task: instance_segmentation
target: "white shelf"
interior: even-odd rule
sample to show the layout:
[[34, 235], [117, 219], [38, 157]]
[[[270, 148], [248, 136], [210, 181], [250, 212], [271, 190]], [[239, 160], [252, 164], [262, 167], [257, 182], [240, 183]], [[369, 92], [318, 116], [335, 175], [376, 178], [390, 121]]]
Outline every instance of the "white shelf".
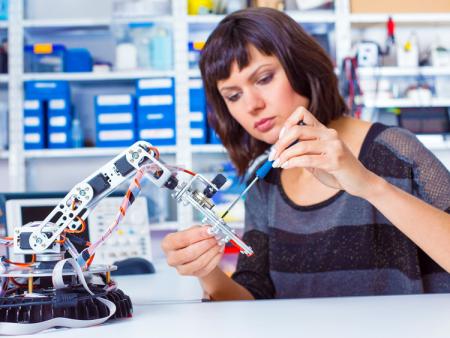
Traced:
[[23, 27], [28, 28], [84, 28], [107, 27], [113, 24], [124, 24], [136, 22], [142, 23], [149, 22], [159, 22], [172, 23], [172, 16], [148, 17], [142, 17], [118, 18], [113, 19], [109, 18], [91, 18], [69, 19], [51, 19], [43, 20], [33, 19], [23, 20]]
[[432, 24], [437, 23], [445, 23], [450, 25], [450, 13], [396, 13], [398, 14], [380, 13], [381, 14], [375, 13], [377, 14], [350, 14], [350, 23], [361, 24], [386, 23], [389, 17], [392, 17], [395, 23], [428, 23]]
[[300, 23], [335, 23], [336, 19], [336, 16], [333, 10], [314, 10], [312, 11], [285, 11], [290, 16], [296, 21]]
[[[333, 11], [327, 10], [319, 10], [315, 11], [286, 11], [286, 13], [298, 22], [303, 23], [334, 23], [336, 19], [336, 16]], [[193, 24], [218, 24], [226, 15], [192, 15], [188, 17], [188, 23]]]
[[193, 153], [196, 154], [203, 154], [222, 153], [226, 153], [226, 150], [223, 145], [219, 144], [206, 144], [204, 145], [192, 145], [191, 148]]
[[372, 99], [364, 98], [364, 106], [368, 108], [392, 108], [415, 107], [450, 107], [450, 98], [435, 98], [420, 100], [414, 100], [406, 98], [398, 99], [377, 99], [376, 101]]
[[440, 135], [417, 135], [418, 139], [430, 150], [433, 151], [446, 150], [450, 150], [450, 138], [445, 138], [444, 136]]
[[9, 79], [9, 78], [8, 74], [1, 74], [0, 77], [0, 83], [8, 83]]
[[0, 29], [8, 28], [8, 21], [1, 20], [0, 23]]
[[[57, 158], [68, 158], [91, 157], [110, 157], [115, 156], [126, 149], [125, 147], [105, 148], [90, 147], [88, 148], [80, 148], [58, 149], [50, 149], [28, 150], [25, 151], [25, 157], [28, 159]], [[209, 144], [205, 145], [191, 145], [192, 152], [197, 154], [220, 153], [226, 153], [225, 148], [221, 145], [216, 145]], [[157, 147], [161, 154], [176, 154], [176, 146], [157, 146]], [[0, 158], [4, 154], [0, 151]]]
[[7, 160], [9, 157], [9, 152], [5, 150], [0, 150], [0, 160]]
[[79, 81], [99, 81], [122, 80], [131, 80], [143, 78], [156, 77], [175, 77], [175, 71], [140, 70], [134, 71], [112, 72], [93, 72], [71, 73], [23, 73], [23, 80], [27, 81], [32, 80], [56, 80]]
[[394, 67], [362, 67], [358, 68], [358, 75], [361, 77], [366, 77], [381, 76], [385, 77], [392, 76], [392, 77], [399, 76], [450, 76], [450, 67], [427, 67], [410, 67], [406, 68]]
[[189, 15], [187, 19], [188, 23], [193, 24], [217, 24], [226, 16], [224, 15], [216, 15], [210, 14], [212, 15]]
[[[28, 150], [25, 151], [25, 157], [28, 159], [57, 158], [67, 158], [90, 157], [110, 157], [115, 156], [119, 154], [126, 149], [126, 147], [108, 148], [99, 148], [93, 147], [91, 148], [83, 148], [61, 149], [50, 149]], [[163, 154], [175, 154], [176, 150], [176, 146], [162, 146], [157, 149]]]

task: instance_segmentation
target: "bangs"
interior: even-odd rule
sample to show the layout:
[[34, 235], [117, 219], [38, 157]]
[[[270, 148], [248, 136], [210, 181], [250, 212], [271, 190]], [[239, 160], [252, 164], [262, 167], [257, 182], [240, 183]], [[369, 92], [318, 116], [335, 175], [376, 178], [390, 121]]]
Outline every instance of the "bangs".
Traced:
[[[223, 24], [222, 28], [217, 30], [208, 38], [209, 42], [209, 46], [202, 54], [200, 63], [201, 67], [202, 77], [208, 81], [210, 85], [215, 86], [218, 81], [229, 78], [232, 65], [235, 61], [240, 71], [250, 64], [249, 45], [252, 45], [261, 53], [268, 56], [276, 54], [276, 48], [270, 38], [270, 35], [246, 24], [239, 22], [229, 22]], [[221, 37], [219, 40], [217, 36]]]

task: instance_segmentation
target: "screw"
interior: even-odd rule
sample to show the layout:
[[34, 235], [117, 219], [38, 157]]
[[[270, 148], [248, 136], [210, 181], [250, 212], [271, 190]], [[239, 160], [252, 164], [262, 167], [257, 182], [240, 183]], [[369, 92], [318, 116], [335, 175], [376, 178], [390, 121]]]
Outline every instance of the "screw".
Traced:
[[81, 190], [80, 193], [81, 196], [85, 196], [86, 195], [86, 191], [85, 190]]
[[134, 159], [138, 159], [139, 155], [137, 152], [133, 152], [132, 157]]

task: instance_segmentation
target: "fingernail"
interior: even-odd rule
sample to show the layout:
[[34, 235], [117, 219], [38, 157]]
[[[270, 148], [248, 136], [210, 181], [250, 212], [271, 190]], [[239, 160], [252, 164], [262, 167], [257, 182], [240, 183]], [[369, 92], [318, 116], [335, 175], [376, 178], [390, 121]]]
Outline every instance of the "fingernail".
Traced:
[[276, 151], [275, 147], [272, 147], [269, 154], [268, 161], [273, 161], [276, 153]]
[[280, 164], [280, 160], [279, 158], [275, 160], [272, 165], [273, 168], [278, 168]]
[[286, 169], [289, 165], [289, 161], [284, 162], [281, 166], [281, 168]]
[[286, 127], [283, 127], [280, 131], [279, 135], [279, 139], [282, 137], [286, 130]]

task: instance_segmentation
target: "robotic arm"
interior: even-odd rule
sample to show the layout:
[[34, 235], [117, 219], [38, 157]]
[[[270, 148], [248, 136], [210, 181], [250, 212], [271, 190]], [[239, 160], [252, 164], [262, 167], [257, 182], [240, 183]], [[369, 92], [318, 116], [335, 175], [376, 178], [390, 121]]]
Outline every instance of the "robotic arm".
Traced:
[[[159, 160], [158, 150], [149, 143], [144, 141], [138, 141], [83, 181], [75, 186], [61, 201], [39, 226], [25, 226], [14, 229], [14, 252], [18, 254], [57, 254], [62, 249], [58, 242], [62, 233], [67, 229], [71, 231], [79, 230], [90, 212], [100, 200], [112, 193], [118, 186], [139, 170], [159, 188], [167, 188], [173, 191], [172, 195], [178, 203], [190, 204], [204, 216], [203, 223], [211, 225], [211, 232], [223, 244], [229, 241], [247, 255], [253, 255], [253, 250], [237, 237], [234, 232], [213, 210], [214, 204], [210, 199], [221, 187], [227, 180], [219, 173], [211, 183], [199, 174], [195, 175], [187, 182], [179, 182], [175, 171]], [[92, 255], [93, 251], [84, 250], [80, 256], [74, 247], [70, 247], [69, 252], [83, 266]], [[203, 191], [199, 190], [198, 186], [203, 186]]]
[[[99, 324], [111, 318], [126, 318], [131, 316], [132, 306], [131, 299], [119, 289], [109, 275], [116, 267], [108, 265], [90, 265], [96, 249], [109, 238], [140, 191], [140, 180], [145, 177], [158, 187], [170, 189], [177, 202], [192, 206], [204, 216], [203, 223], [210, 225], [210, 230], [222, 244], [229, 241], [239, 248], [242, 253], [252, 256], [253, 250], [237, 237], [232, 229], [213, 211], [214, 205], [210, 198], [226, 183], [225, 177], [219, 174], [210, 182], [202, 176], [189, 171], [167, 165], [159, 159], [159, 151], [148, 142], [140, 141], [130, 147], [72, 189], [42, 222], [36, 222], [15, 228], [13, 238], [0, 238], [0, 245], [12, 246], [15, 254], [33, 254], [33, 261], [29, 263], [13, 262], [4, 257], [0, 257], [0, 335], [23, 334], [35, 333], [54, 326], [77, 327], [85, 327]], [[80, 254], [71, 241], [81, 241], [72, 234], [84, 232], [85, 221], [89, 213], [101, 199], [107, 196], [132, 175], [135, 175], [123, 201], [115, 221], [95, 242], [82, 245], [87, 246]], [[181, 170], [193, 176], [187, 180], [177, 177], [177, 173]], [[67, 250], [73, 258], [64, 259], [64, 254]], [[69, 270], [64, 267], [69, 264], [73, 267]], [[20, 282], [25, 278], [29, 283]]]

